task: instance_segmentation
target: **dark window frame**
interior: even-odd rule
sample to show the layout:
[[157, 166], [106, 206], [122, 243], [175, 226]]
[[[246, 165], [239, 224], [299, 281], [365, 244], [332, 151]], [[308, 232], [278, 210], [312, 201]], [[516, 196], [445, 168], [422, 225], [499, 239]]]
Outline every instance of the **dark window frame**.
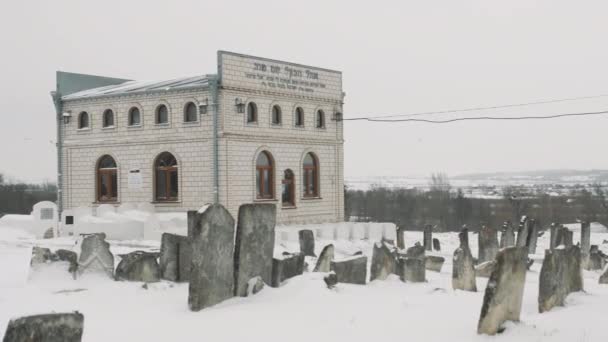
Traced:
[[326, 128], [326, 125], [325, 114], [323, 110], [319, 109], [316, 113], [316, 128], [322, 129]]
[[[305, 156], [302, 163], [303, 175], [303, 198], [316, 198], [320, 196], [319, 185], [320, 185], [319, 176], [319, 161], [317, 155], [311, 152], [307, 152]], [[314, 165], [308, 165], [305, 163], [307, 156], [311, 156]]]
[[[154, 165], [154, 199], [158, 202], [175, 202], [179, 200], [179, 166], [177, 160], [173, 154], [169, 152], [162, 152], [155, 158]], [[164, 177], [164, 196], [161, 195], [158, 188], [158, 177]], [[175, 196], [172, 196], [173, 190], [171, 178], [174, 174], [177, 180], [176, 183]]]
[[305, 116], [304, 111], [302, 107], [296, 107], [295, 111], [294, 124], [295, 127], [304, 127], [305, 125]]
[[[282, 186], [282, 191], [283, 190], [281, 195], [282, 207], [287, 208], [296, 207], [295, 198], [296, 198], [295, 193], [296, 186], [295, 185], [295, 176], [294, 172], [290, 169], [286, 169], [283, 173]], [[285, 186], [288, 194], [286, 201], [285, 194]]]
[[[198, 108], [198, 107], [194, 102], [190, 101], [185, 104], [183, 114], [184, 115], [183, 119], [185, 123], [194, 123], [199, 121]], [[193, 112], [192, 112], [188, 110], [193, 109]]]
[[[79, 113], [78, 120], [78, 129], [86, 129], [90, 128], [90, 116], [88, 112], [84, 111], [83, 111]], [[85, 121], [86, 119], [86, 122], [82, 122]]]
[[[112, 203], [118, 201], [118, 167], [114, 158], [109, 155], [103, 155], [98, 161], [96, 167], [96, 201], [102, 203]], [[111, 166], [106, 166], [102, 165], [107, 160], [111, 160]], [[105, 189], [105, 193], [106, 194], [101, 190]]]
[[102, 119], [102, 127], [105, 128], [113, 128], [115, 125], [115, 118], [114, 111], [111, 109], [107, 109], [103, 112]]
[[[155, 124], [160, 125], [168, 125], [170, 120], [169, 117], [169, 107], [165, 104], [160, 104], [156, 107], [155, 112]], [[162, 108], [165, 108], [166, 114], [166, 116], [165, 121], [161, 121], [161, 116], [160, 118], [161, 113], [160, 112]]]
[[[275, 199], [274, 172], [274, 159], [271, 153], [267, 151], [263, 151], [258, 154], [255, 164], [256, 174], [256, 199], [260, 200], [264, 200]], [[262, 155], [265, 155], [268, 160], [268, 165], [260, 165], [259, 160]], [[266, 187], [266, 177], [270, 183]]]
[[247, 103], [246, 110], [246, 123], [249, 124], [254, 124], [258, 122], [258, 108], [256, 103], [252, 101], [251, 101]]
[[277, 126], [282, 125], [282, 111], [280, 106], [275, 104], [275, 105], [272, 106], [271, 111], [271, 124]]

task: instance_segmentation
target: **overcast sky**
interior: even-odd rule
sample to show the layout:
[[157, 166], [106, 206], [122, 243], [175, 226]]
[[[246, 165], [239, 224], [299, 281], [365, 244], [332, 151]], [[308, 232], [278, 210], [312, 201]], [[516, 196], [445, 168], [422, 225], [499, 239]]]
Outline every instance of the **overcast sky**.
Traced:
[[[55, 71], [60, 70], [136, 79], [160, 79], [216, 72], [216, 51], [222, 49], [344, 71], [345, 117], [402, 114], [604, 94], [608, 94], [608, 1], [511, 0], [507, 1], [468, 0], [369, 2], [315, 0], [299, 1], [75, 1], [39, 1], [10, 1], [0, 10], [0, 118], [0, 143], [2, 155], [0, 171], [18, 180], [56, 180], [55, 116], [49, 91], [54, 89]], [[608, 116], [532, 121], [502, 122], [467, 122], [448, 124], [345, 122], [345, 176], [427, 174], [432, 172], [461, 173], [563, 168], [608, 168]], [[465, 115], [542, 115], [573, 112], [608, 110], [608, 96], [599, 99], [469, 113]]]

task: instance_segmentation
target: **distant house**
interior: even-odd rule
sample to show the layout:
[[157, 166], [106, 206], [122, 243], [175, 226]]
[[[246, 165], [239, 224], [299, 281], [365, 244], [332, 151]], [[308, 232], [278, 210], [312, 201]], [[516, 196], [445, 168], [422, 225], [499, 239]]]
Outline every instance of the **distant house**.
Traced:
[[197, 209], [206, 203], [220, 202], [235, 216], [239, 204], [256, 202], [277, 204], [278, 223], [305, 223], [339, 221], [344, 217], [343, 178], [343, 126], [341, 121], [343, 97], [341, 72], [228, 52], [219, 51], [217, 74], [181, 78], [163, 81], [136, 81], [63, 72], [57, 72], [57, 89], [52, 93], [57, 112], [59, 211], [81, 207], [95, 207], [102, 204], [152, 203], [157, 211], [181, 211]]

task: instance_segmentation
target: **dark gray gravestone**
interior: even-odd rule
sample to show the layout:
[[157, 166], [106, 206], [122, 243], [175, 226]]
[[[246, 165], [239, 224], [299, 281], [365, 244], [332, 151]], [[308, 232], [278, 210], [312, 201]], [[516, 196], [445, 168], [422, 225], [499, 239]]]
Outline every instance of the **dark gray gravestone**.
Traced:
[[583, 221], [581, 224], [581, 241], [580, 239], [581, 245], [580, 244], [581, 251], [582, 263], [584, 268], [588, 270], [589, 264], [589, 257], [591, 244], [590, 243], [590, 223]]
[[288, 279], [302, 274], [304, 270], [304, 254], [300, 253], [295, 253], [297, 254], [292, 254], [283, 258], [273, 258], [272, 267], [272, 279], [270, 285], [273, 287], [279, 287], [283, 281]]
[[377, 279], [381, 280], [385, 280], [389, 275], [395, 273], [396, 265], [396, 260], [395, 256], [392, 251], [386, 243], [382, 242], [374, 243], [373, 250], [372, 259], [370, 271], [370, 281]]
[[591, 245], [589, 255], [586, 267], [586, 269], [591, 270], [603, 270], [604, 267], [606, 263], [605, 257], [597, 245]]
[[517, 236], [516, 245], [518, 247], [522, 247], [527, 246], [528, 237], [529, 233], [529, 219], [525, 216], [523, 216], [520, 223], [518, 232]]
[[239, 210], [234, 253], [234, 276], [235, 296], [247, 296], [247, 285], [250, 279], [259, 276], [263, 279], [266, 284], [272, 284], [272, 270], [275, 232], [276, 206], [273, 204], [246, 204], [240, 206]]
[[565, 226], [561, 231], [561, 237], [562, 237], [560, 245], [561, 244], [562, 244], [566, 247], [570, 247], [573, 246], [573, 232], [567, 228]]
[[187, 236], [178, 235], [167, 233], [163, 233], [161, 240], [160, 261], [159, 265], [162, 279], [178, 282], [187, 282], [190, 277], [190, 271], [192, 255], [190, 242]]
[[114, 265], [114, 257], [109, 248], [109, 244], [105, 240], [106, 235], [103, 233], [98, 233], [85, 236], [82, 242], [81, 251], [78, 262], [78, 275], [81, 276], [85, 273], [91, 272], [94, 273], [104, 273], [113, 279]]
[[478, 237], [478, 262], [481, 263], [488, 261], [494, 260], [499, 248], [498, 243], [497, 231], [493, 228], [488, 226], [483, 226], [479, 232]]
[[188, 235], [191, 241], [192, 253], [192, 262], [189, 286], [189, 294], [188, 301], [190, 310], [195, 311], [217, 304], [232, 297], [234, 293], [234, 261], [233, 257], [234, 243], [234, 220], [228, 211], [221, 204], [213, 204], [205, 207], [202, 212], [188, 211]]
[[536, 252], [537, 245], [538, 231], [538, 225], [536, 221], [537, 220], [531, 219], [529, 223], [529, 231], [527, 239], [528, 254], [535, 254]]
[[331, 268], [331, 263], [334, 259], [334, 248], [333, 244], [328, 244], [330, 245], [325, 246], [320, 254], [313, 272], [329, 272]]
[[396, 235], [397, 243], [397, 247], [400, 249], [404, 249], [405, 247], [405, 229], [401, 227], [400, 226], [397, 230], [397, 237]]
[[438, 256], [425, 256], [425, 266], [426, 270], [438, 272], [441, 272], [441, 269], [445, 261], [445, 258]]
[[475, 275], [476, 277], [480, 277], [489, 278], [494, 269], [496, 264], [496, 260], [490, 260], [492, 261], [487, 261], [476, 266], [475, 267]]
[[425, 258], [405, 257], [399, 259], [399, 266], [401, 269], [400, 273], [402, 281], [407, 282], [425, 282], [426, 280], [425, 276], [426, 272]]
[[556, 223], [552, 223], [550, 227], [550, 249], [554, 249], [557, 245], [558, 233], [559, 225]]
[[461, 290], [477, 292], [475, 275], [474, 262], [468, 243], [468, 229], [464, 227], [459, 234], [460, 246], [455, 250], [453, 258], [452, 286], [454, 290]]
[[424, 229], [423, 236], [423, 245], [425, 250], [428, 251], [432, 251], [432, 226], [430, 225], [426, 225]]
[[538, 308], [540, 313], [551, 310], [554, 306], [563, 306], [565, 299], [569, 293], [583, 290], [583, 281], [581, 267], [581, 251], [579, 247], [575, 246], [571, 246], [563, 249], [545, 250], [545, 256], [540, 273], [539, 284]]
[[339, 282], [343, 283], [347, 283], [365, 285], [367, 277], [367, 256], [357, 256], [349, 259], [338, 261], [331, 261], [331, 270], [335, 273], [337, 277]]
[[418, 243], [417, 243], [412, 247], [408, 248], [406, 252], [406, 256], [409, 257], [424, 259], [425, 253], [425, 248]]
[[608, 268], [607, 268], [604, 273], [600, 276], [599, 280], [599, 284], [608, 284]]
[[84, 316], [77, 312], [72, 313], [58, 313], [29, 316], [13, 319], [8, 324], [3, 340], [3, 342], [80, 342], [83, 332]]
[[515, 244], [515, 235], [514, 231], [513, 226], [510, 222], [506, 222], [503, 224], [500, 244], [500, 248], [502, 248], [512, 246]]
[[314, 253], [315, 247], [315, 241], [314, 234], [312, 230], [300, 230], [298, 233], [299, 237], [300, 251], [302, 253], [306, 256], [316, 256], [315, 251]]
[[135, 251], [121, 256], [121, 260], [118, 265], [115, 272], [115, 279], [119, 280], [146, 282], [156, 282], [160, 281], [160, 270], [157, 261], [157, 254], [141, 251]]
[[441, 247], [440, 240], [437, 238], [433, 238], [433, 250], [437, 251], [441, 251]]
[[483, 334], [494, 335], [499, 331], [505, 321], [519, 321], [521, 310], [523, 295], [526, 273], [526, 263], [528, 252], [526, 245], [519, 247], [508, 247], [500, 250], [496, 257], [496, 266], [490, 277], [485, 291], [484, 298], [477, 330], [478, 334]]

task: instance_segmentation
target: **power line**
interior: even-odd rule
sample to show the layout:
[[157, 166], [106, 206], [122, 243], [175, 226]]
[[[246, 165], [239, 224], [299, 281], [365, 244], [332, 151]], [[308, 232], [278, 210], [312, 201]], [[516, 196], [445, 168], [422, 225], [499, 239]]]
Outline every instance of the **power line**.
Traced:
[[[581, 100], [599, 98], [604, 97], [608, 97], [608, 94], [602, 94], [598, 95], [575, 97], [557, 99], [536, 101], [522, 103], [502, 105], [491, 106], [481, 107], [476, 107], [460, 109], [456, 109], [439, 111], [434, 111], [413, 113], [403, 114], [396, 114], [375, 116], [374, 118], [408, 117], [422, 116], [426, 115], [454, 113], [475, 111], [486, 110], [491, 110], [505, 108], [521, 107], [526, 106], [545, 104]], [[351, 120], [366, 119], [364, 118], [352, 118], [348, 119], [342, 119], [345, 120]]]
[[608, 111], [599, 111], [597, 112], [591, 112], [573, 113], [559, 114], [544, 116], [530, 116], [508, 117], [493, 117], [489, 116], [475, 117], [464, 117], [440, 120], [420, 119], [383, 119], [379, 117], [366, 117], [342, 119], [344, 121], [359, 121], [382, 122], [419, 122], [437, 124], [442, 124], [460, 121], [470, 121], [493, 120], [530, 120], [551, 119], [567, 117], [590, 116], [604, 115], [608, 113]]

